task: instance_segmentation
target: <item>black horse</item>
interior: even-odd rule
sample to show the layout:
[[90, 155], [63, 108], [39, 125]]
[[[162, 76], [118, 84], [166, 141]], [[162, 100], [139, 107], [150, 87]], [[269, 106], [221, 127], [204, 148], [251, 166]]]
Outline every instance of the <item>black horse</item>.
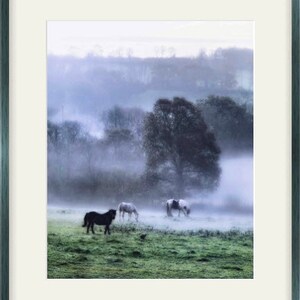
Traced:
[[82, 227], [86, 227], [87, 225], [87, 235], [89, 232], [90, 227], [91, 229], [93, 234], [95, 234], [94, 229], [94, 225], [104, 225], [105, 227], [104, 235], [105, 234], [107, 233], [110, 234], [110, 229], [109, 227], [116, 216], [116, 210], [112, 209], [109, 210], [109, 211], [103, 214], [100, 214], [94, 211], [86, 213], [86, 214], [84, 218], [84, 223], [82, 226]]

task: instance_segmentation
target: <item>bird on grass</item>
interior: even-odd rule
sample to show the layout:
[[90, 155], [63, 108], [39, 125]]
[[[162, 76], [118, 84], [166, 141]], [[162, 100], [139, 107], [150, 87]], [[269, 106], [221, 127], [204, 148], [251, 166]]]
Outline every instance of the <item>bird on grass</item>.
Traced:
[[140, 238], [141, 240], [145, 240], [145, 239], [147, 235], [148, 234], [143, 234], [139, 236], [141, 237]]

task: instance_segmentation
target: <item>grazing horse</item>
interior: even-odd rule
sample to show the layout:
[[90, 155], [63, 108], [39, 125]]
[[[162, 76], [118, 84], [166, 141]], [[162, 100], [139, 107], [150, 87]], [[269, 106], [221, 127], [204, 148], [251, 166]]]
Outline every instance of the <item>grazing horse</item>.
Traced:
[[167, 215], [172, 217], [172, 209], [174, 209], [178, 210], [178, 216], [180, 216], [181, 211], [183, 212], [185, 216], [188, 216], [190, 213], [190, 206], [188, 202], [182, 199], [177, 200], [173, 199], [170, 199], [166, 201], [166, 203]]
[[110, 229], [109, 227], [116, 216], [116, 210], [112, 209], [109, 210], [109, 211], [103, 214], [100, 214], [94, 211], [86, 213], [86, 214], [84, 218], [84, 223], [82, 226], [82, 227], [86, 227], [87, 225], [87, 235], [89, 232], [90, 227], [91, 229], [93, 234], [95, 234], [94, 229], [94, 225], [104, 225], [105, 227], [105, 229], [104, 234], [108, 233], [110, 236]]
[[131, 218], [132, 213], [134, 213], [136, 221], [138, 221], [138, 215], [139, 215], [136, 208], [134, 204], [130, 203], [123, 202], [119, 204], [118, 209], [119, 213], [119, 217], [121, 220], [121, 215], [124, 221], [124, 214], [127, 213], [128, 213], [128, 219], [132, 219]]

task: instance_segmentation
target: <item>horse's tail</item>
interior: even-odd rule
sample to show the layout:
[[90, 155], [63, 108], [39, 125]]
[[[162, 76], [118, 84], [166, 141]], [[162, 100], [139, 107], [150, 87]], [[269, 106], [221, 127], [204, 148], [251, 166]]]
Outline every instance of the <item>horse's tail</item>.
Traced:
[[84, 218], [84, 225], [83, 223], [82, 227], [86, 227], [87, 226], [87, 222], [88, 214], [87, 212]]

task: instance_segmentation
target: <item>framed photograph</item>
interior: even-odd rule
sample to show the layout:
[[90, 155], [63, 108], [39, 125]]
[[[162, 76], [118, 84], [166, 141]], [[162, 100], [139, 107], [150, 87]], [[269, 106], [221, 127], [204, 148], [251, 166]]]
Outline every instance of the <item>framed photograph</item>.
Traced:
[[[253, 26], [252, 21], [48, 21], [47, 26], [47, 113], [48, 199], [47, 203], [48, 229], [48, 278], [123, 278], [127, 279], [212, 278], [253, 278]], [[104, 225], [104, 235], [95, 228]]]
[[103, 297], [134, 299], [166, 296], [175, 299], [200, 295], [206, 299], [299, 299], [300, 242], [299, 197], [299, 133], [299, 3], [284, 0], [274, 3], [254, 1], [239, 2], [234, 0], [197, 3], [191, 0], [185, 3], [122, 1], [79, 3], [27, 0], [1, 0], [1, 249], [1, 296], [3, 300]]

